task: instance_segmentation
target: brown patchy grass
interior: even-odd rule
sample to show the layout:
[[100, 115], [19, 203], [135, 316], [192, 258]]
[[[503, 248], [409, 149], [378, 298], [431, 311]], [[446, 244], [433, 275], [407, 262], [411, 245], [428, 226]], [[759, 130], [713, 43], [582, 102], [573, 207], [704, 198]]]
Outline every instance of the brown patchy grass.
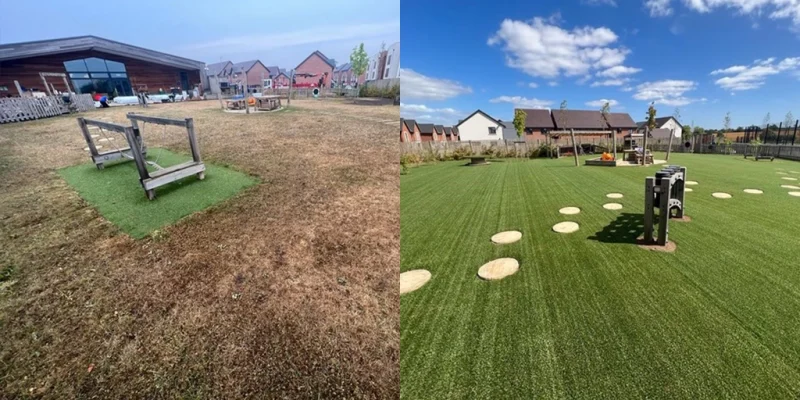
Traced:
[[[105, 220], [57, 176], [55, 169], [89, 161], [74, 116], [0, 126], [0, 269], [5, 270], [0, 286], [0, 397], [75, 398], [387, 398], [399, 397], [399, 174], [395, 126], [364, 119], [399, 119], [397, 106], [370, 107], [309, 100], [292, 102], [297, 109], [287, 113], [240, 115], [222, 113], [216, 101], [152, 106], [143, 112], [156, 116], [195, 117], [203, 160], [229, 166], [258, 177], [261, 183], [228, 201], [184, 219], [150, 238], [135, 241]], [[174, 131], [166, 138], [147, 126], [144, 133], [148, 146], [184, 151], [188, 148], [184, 135]], [[108, 117], [115, 122], [125, 123], [125, 112], [144, 110], [134, 106], [86, 112], [86, 118]]]

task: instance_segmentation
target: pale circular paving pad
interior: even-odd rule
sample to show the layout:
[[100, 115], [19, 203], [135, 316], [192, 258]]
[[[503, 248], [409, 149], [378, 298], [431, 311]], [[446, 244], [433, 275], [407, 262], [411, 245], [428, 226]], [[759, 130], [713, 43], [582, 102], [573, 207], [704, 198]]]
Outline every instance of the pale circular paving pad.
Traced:
[[685, 183], [685, 185], [698, 185], [698, 182], [696, 181], [687, 180]]
[[512, 258], [501, 258], [489, 262], [480, 267], [478, 274], [479, 277], [486, 280], [498, 280], [514, 274], [519, 270], [519, 262]]
[[797, 178], [789, 177], [782, 177], [781, 179], [785, 180], [796, 181], [797, 181]]
[[113, 138], [102, 138], [97, 141], [99, 142], [106, 142], [111, 141], [116, 139]]
[[93, 138], [97, 138], [100, 136], [96, 134], [92, 134], [91, 136], [90, 134], [91, 138], [95, 139]]
[[723, 199], [728, 199], [732, 197], [730, 194], [726, 193], [718, 192], [714, 192], [716, 193], [712, 193], [712, 196], [716, 198]]
[[403, 294], [417, 290], [427, 283], [431, 278], [431, 274], [429, 271], [422, 269], [407, 271], [400, 274], [400, 294]]
[[780, 171], [775, 173], [782, 175], [787, 175], [787, 174], [786, 172], [782, 172]]
[[578, 214], [581, 212], [580, 208], [576, 207], [564, 207], [559, 210], [560, 214], [571, 215]]
[[691, 188], [685, 188], [684, 191], [687, 192], [693, 192], [693, 189]]
[[609, 210], [619, 210], [623, 208], [623, 205], [618, 203], [608, 203], [603, 205], [603, 208]]
[[[99, 145], [95, 146], [96, 150], [97, 148], [98, 150], [103, 148], [103, 146]], [[91, 150], [87, 147], [83, 149], [85, 150], [83, 151], [87, 151]]]
[[552, 228], [553, 231], [559, 233], [571, 233], [579, 230], [579, 226], [576, 222], [562, 222], [554, 225]]
[[790, 173], [795, 174], [800, 174], [800, 172], [796, 171], [789, 171]]
[[608, 198], [612, 198], [616, 199], [619, 198], [623, 198], [623, 194], [619, 193], [610, 193], [605, 196]]
[[522, 233], [518, 231], [507, 231], [501, 232], [496, 234], [491, 237], [491, 241], [496, 244], [508, 244], [513, 243], [520, 240], [522, 236]]
[[745, 193], [754, 194], [763, 194], [763, 191], [758, 189], [745, 189], [743, 190]]
[[800, 192], [788, 192], [789, 195], [792, 196], [796, 197], [800, 197]]
[[781, 185], [782, 189], [783, 188], [791, 189], [800, 190], [800, 187], [793, 185]]

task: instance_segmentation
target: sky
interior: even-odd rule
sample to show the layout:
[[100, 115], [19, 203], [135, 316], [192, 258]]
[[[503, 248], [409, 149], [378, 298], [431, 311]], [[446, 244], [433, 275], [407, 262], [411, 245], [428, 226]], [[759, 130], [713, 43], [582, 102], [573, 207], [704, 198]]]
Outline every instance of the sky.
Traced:
[[474, 5], [458, 1], [402, 0], [401, 14], [402, 26], [401, 117], [450, 125], [479, 109], [498, 119], [512, 121], [514, 108], [558, 108], [565, 99], [569, 109], [600, 109], [605, 100], [610, 103], [612, 112], [628, 112], [636, 122], [644, 119], [649, 104], [654, 101], [659, 116], [674, 115], [677, 107], [681, 123], [721, 129], [726, 113], [730, 112], [731, 128], [763, 123], [767, 113], [776, 125], [791, 111], [795, 119], [800, 117], [800, 0], [580, 0], [494, 1], [489, 5]]
[[307, 0], [300, 2], [282, 2], [258, 0], [222, 1], [151, 0], [102, 2], [77, 0], [64, 1], [24, 1], [0, 0], [0, 44], [86, 35], [93, 35], [208, 63], [230, 60], [236, 62], [258, 59], [268, 66], [276, 65], [282, 68], [294, 68], [316, 49], [341, 64], [348, 62], [352, 49], [362, 42], [370, 56], [379, 51], [382, 41], [389, 45], [400, 40], [400, 0], [349, 0], [345, 2]]

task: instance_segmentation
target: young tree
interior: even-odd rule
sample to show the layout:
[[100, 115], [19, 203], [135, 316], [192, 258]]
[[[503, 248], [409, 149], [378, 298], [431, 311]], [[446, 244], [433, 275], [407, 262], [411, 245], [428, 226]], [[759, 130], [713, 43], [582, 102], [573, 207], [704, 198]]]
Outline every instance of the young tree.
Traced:
[[648, 137], [653, 129], [655, 129], [656, 124], [655, 120], [657, 112], [654, 106], [654, 102], [651, 102], [647, 112], [647, 128], [643, 138], [642, 165], [647, 165], [647, 145]]
[[[670, 156], [674, 135], [675, 137], [675, 132], [671, 130], [670, 134], [666, 156], [666, 161], [668, 161]], [[673, 118], [677, 121], [679, 122], [681, 117], [680, 112], [680, 108], [676, 107], [673, 113]]]
[[[569, 130], [573, 148], [573, 153], [575, 165], [577, 167], [579, 166], [579, 162], [577, 150], [577, 145], [575, 140], [574, 129], [570, 128]], [[562, 131], [565, 127], [567, 119], [565, 112], [567, 109], [567, 100], [563, 100], [560, 106], [560, 111], [561, 127]]]
[[784, 129], [786, 129], [787, 133], [789, 132], [789, 128], [795, 123], [795, 120], [793, 115], [790, 110], [786, 115], [785, 118], [783, 125], [784, 125]]
[[[601, 114], [602, 118], [606, 125], [610, 128], [610, 124], [608, 120], [608, 116], [610, 112], [610, 102], [605, 102], [601, 109]], [[616, 134], [612, 131], [611, 136], [612, 134], [613, 156], [616, 163], [617, 157], [617, 149]]]
[[[366, 70], [368, 63], [368, 56], [364, 48], [364, 44], [362, 42], [360, 45], [354, 48], [350, 56], [350, 60], [351, 68], [356, 77], [360, 77]], [[358, 97], [360, 94], [360, 89], [357, 93]]]
[[730, 112], [727, 112], [723, 120], [723, 129], [719, 131], [716, 132], [716, 138], [718, 143], [723, 143], [725, 139], [725, 133], [729, 132], [731, 123]]
[[521, 109], [515, 109], [515, 116], [514, 114], [513, 124], [516, 130], [518, 138], [522, 138], [523, 137], [526, 124], [527, 115], [525, 111]]
[[763, 142], [767, 142], [767, 137], [770, 129], [770, 125], [771, 117], [769, 111], [765, 116], [762, 123], [764, 131]]

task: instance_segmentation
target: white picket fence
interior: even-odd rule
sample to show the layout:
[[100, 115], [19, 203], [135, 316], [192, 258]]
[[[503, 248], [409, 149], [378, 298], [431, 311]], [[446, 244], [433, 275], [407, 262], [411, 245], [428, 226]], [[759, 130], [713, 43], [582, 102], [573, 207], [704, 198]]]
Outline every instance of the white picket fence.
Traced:
[[70, 98], [70, 103], [65, 103], [61, 96], [29, 97], [0, 98], [0, 124], [5, 123], [26, 121], [56, 116], [72, 112], [80, 112], [94, 109], [94, 101], [90, 94], [73, 94]]

